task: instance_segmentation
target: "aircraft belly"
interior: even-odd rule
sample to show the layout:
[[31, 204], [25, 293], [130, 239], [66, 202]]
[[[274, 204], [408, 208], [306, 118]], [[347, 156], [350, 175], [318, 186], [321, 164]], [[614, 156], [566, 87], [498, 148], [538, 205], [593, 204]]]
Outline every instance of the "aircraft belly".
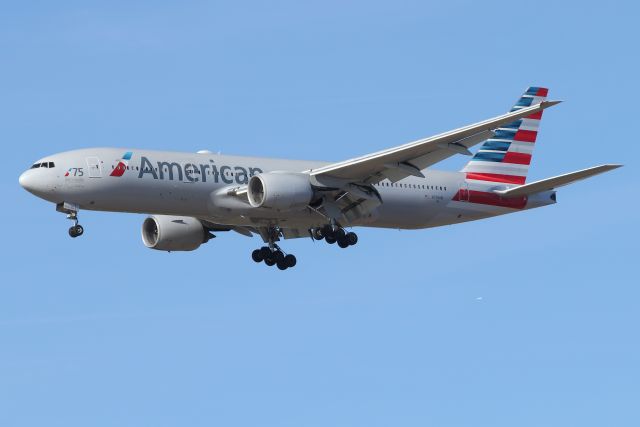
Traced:
[[78, 203], [83, 209], [96, 210], [104, 210], [118, 212], [125, 212], [192, 216], [207, 214], [206, 198], [209, 192], [206, 188], [199, 188], [192, 183], [153, 181], [149, 180], [145, 181], [134, 178], [126, 178], [115, 180], [97, 179], [89, 182], [81, 189], [67, 192], [66, 200]]
[[419, 191], [415, 191], [414, 194], [403, 192], [390, 192], [390, 194], [382, 194], [384, 203], [377, 208], [376, 216], [374, 221], [367, 225], [375, 227], [408, 229], [421, 228], [427, 227], [432, 218], [437, 215], [444, 208], [444, 204], [440, 200], [432, 199]]

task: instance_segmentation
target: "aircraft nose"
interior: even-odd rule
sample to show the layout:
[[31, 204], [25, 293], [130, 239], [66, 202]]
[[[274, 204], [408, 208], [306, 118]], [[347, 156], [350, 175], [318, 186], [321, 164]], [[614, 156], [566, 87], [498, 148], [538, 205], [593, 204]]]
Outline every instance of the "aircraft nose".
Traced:
[[32, 170], [27, 170], [20, 175], [19, 180], [19, 184], [26, 190], [36, 195], [47, 193], [47, 189], [46, 180], [44, 180], [44, 177], [40, 176]]
[[34, 180], [32, 175], [29, 171], [25, 171], [20, 175], [19, 179], [19, 183], [24, 189], [28, 191], [32, 191], [33, 189]]

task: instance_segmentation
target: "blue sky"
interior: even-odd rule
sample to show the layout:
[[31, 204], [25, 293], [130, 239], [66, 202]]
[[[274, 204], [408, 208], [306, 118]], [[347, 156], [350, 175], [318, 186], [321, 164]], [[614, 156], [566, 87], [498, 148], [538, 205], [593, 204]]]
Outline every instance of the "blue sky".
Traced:
[[[0, 7], [0, 138], [7, 160], [2, 170], [4, 240], [0, 273], [0, 424], [8, 426], [168, 426], [172, 425], [279, 426], [541, 426], [637, 426], [640, 422], [640, 349], [637, 338], [640, 294], [637, 277], [638, 208], [637, 179], [638, 6], [633, 2], [362, 2], [150, 2], [1, 2]], [[505, 112], [529, 84], [549, 86], [551, 97], [567, 101], [545, 113], [530, 174], [534, 180], [606, 162], [624, 162], [625, 168], [560, 190], [556, 206], [479, 222], [423, 231], [359, 230], [360, 245], [344, 250], [304, 239], [285, 243], [299, 258], [298, 267], [283, 273], [249, 261], [258, 240], [225, 233], [194, 253], [161, 253], [145, 249], [140, 240], [141, 215], [81, 212], [85, 235], [74, 241], [67, 236], [68, 221], [50, 205], [24, 192], [16, 182], [21, 171], [46, 154], [82, 147], [114, 146], [330, 160], [340, 160], [413, 140]], [[453, 158], [441, 167], [457, 170], [467, 159]]]

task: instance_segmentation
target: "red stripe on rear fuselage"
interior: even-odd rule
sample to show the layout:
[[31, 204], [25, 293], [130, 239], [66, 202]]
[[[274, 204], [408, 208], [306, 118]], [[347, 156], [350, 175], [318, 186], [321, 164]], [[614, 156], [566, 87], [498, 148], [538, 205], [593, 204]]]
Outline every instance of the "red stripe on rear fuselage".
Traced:
[[504, 198], [499, 195], [494, 193], [481, 191], [460, 189], [454, 196], [452, 200], [455, 201], [460, 201], [472, 203], [516, 209], [523, 209], [527, 203], [527, 197], [523, 196], [510, 198]]

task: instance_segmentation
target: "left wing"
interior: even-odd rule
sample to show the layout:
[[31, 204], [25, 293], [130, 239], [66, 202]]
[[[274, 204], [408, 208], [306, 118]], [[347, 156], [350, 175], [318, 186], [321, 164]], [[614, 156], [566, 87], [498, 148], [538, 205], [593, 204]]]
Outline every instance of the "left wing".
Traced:
[[562, 101], [543, 101], [538, 104], [524, 108], [480, 122], [434, 136], [356, 158], [331, 164], [308, 172], [320, 182], [323, 177], [343, 179], [368, 184], [375, 183], [387, 178], [394, 182], [411, 175], [423, 177], [422, 170], [455, 154], [471, 154], [468, 149], [472, 146], [493, 136], [493, 129], [539, 112], [547, 108], [557, 104]]

